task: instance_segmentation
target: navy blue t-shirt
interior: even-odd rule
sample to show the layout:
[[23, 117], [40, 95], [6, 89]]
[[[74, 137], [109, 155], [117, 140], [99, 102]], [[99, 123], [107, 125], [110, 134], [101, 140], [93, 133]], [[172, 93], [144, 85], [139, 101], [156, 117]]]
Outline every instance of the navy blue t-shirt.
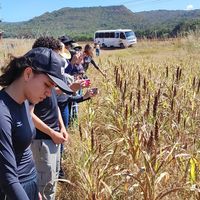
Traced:
[[[47, 125], [51, 128], [56, 131], [58, 131], [60, 130], [59, 126], [58, 113], [58, 105], [57, 100], [56, 93], [55, 89], [52, 89], [52, 95], [49, 97], [48, 97], [41, 102], [35, 105], [34, 110], [34, 114], [39, 118]], [[51, 137], [38, 129], [36, 129], [36, 139], [51, 139]]]
[[72, 76], [82, 74], [86, 73], [85, 72], [82, 64], [73, 64], [75, 65], [69, 64], [65, 69], [65, 73], [66, 73]]
[[35, 135], [35, 128], [30, 115], [29, 104], [26, 100], [23, 104], [19, 104], [15, 101], [2, 89], [0, 92], [0, 189], [9, 199], [18, 200], [27, 200], [29, 199], [20, 183], [22, 183], [31, 180], [36, 177], [36, 171], [31, 151], [30, 146], [32, 140]]

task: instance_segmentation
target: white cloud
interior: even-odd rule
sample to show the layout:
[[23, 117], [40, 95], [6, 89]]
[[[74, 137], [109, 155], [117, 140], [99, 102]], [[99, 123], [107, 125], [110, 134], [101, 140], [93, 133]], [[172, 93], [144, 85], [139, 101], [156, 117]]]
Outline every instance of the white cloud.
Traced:
[[194, 9], [193, 5], [189, 4], [191, 5], [187, 5], [186, 10], [193, 10]]

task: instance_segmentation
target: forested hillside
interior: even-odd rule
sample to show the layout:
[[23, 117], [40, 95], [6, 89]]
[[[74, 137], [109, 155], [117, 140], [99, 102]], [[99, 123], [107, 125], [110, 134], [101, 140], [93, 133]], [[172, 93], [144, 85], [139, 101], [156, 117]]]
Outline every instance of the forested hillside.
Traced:
[[0, 27], [4, 32], [4, 37], [16, 37], [20, 38], [25, 37], [25, 38], [36, 37], [43, 35], [48, 35], [59, 36], [65, 34], [67, 34], [77, 39], [91, 39], [95, 30], [102, 29], [108, 29], [129, 28], [133, 29], [138, 37], [171, 37], [175, 36], [181, 32], [186, 32], [191, 29], [194, 30], [199, 29], [200, 25], [200, 10], [184, 11], [179, 10], [175, 11], [160, 10], [156, 11], [140, 12], [134, 13], [124, 6], [110, 6], [106, 7], [98, 7], [76, 8], [64, 8], [50, 13], [48, 12], [43, 14], [28, 21], [13, 23], [1, 22]]

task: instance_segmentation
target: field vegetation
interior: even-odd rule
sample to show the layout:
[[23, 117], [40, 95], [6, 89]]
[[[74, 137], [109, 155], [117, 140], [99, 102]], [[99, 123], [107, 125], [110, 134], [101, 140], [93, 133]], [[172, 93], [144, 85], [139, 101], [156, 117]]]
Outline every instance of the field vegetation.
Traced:
[[[200, 35], [196, 33], [184, 38], [170, 39], [165, 41], [149, 40], [138, 41], [138, 45], [125, 49], [102, 50], [100, 58], [95, 58], [101, 68], [106, 71], [108, 77], [104, 78], [96, 70], [91, 67], [88, 74], [94, 87], [98, 86], [100, 94], [92, 100], [79, 105], [79, 125], [75, 124], [68, 130], [70, 134], [70, 144], [65, 148], [64, 165], [66, 176], [65, 182], [59, 183], [59, 190], [57, 194], [57, 199], [70, 200], [167, 200], [191, 200], [200, 199], [200, 179], [199, 175], [200, 167], [200, 67]], [[9, 52], [21, 55], [32, 46], [32, 40], [6, 40], [1, 43], [0, 55], [4, 60]]]

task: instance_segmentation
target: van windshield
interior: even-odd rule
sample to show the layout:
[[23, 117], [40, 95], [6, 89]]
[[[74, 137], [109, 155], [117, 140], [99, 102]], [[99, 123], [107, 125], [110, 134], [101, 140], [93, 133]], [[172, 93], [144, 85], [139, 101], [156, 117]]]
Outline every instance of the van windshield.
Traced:
[[129, 32], [125, 32], [126, 38], [132, 37], [136, 37], [135, 36], [134, 32], [130, 31]]

